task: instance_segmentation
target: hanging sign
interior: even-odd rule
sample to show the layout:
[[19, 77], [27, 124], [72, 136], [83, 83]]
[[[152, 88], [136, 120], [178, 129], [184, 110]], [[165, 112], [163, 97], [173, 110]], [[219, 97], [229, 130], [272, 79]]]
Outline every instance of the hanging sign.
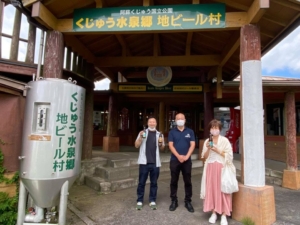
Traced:
[[147, 78], [149, 83], [156, 87], [161, 87], [166, 85], [171, 81], [172, 75], [172, 71], [170, 67], [149, 67], [147, 71]]
[[121, 31], [170, 30], [202, 29], [225, 28], [225, 17], [226, 13], [225, 8], [225, 4], [220, 3], [218, 4], [201, 4], [179, 5], [172, 5], [128, 7], [105, 8], [79, 9], [74, 9], [73, 26], [73, 31], [78, 32], [98, 32]]

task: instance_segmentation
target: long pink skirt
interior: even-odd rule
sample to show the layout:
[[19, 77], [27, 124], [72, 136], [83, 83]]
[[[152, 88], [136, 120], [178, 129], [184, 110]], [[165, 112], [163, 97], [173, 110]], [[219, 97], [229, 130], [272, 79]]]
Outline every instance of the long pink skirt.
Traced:
[[231, 216], [232, 206], [232, 201], [231, 194], [225, 194], [221, 192], [221, 171], [223, 167], [222, 163], [217, 162], [213, 162], [215, 163], [208, 163], [206, 173], [206, 193], [205, 195], [203, 211], [205, 212], [209, 212], [213, 210], [219, 214], [225, 213], [227, 216]]

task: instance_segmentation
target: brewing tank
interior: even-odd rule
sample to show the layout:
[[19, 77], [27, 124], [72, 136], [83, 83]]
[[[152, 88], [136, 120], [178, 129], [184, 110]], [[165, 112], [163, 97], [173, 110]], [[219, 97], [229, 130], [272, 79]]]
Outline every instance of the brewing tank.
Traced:
[[29, 88], [27, 93], [22, 142], [22, 152], [20, 157], [20, 175], [25, 187], [33, 199], [35, 204], [40, 207], [46, 208], [58, 205], [60, 190], [65, 181], [69, 181], [69, 187], [71, 186], [80, 172], [81, 152], [82, 148], [83, 130], [85, 95], [85, 89], [73, 83], [70, 79], [66, 80], [52, 78], [42, 79], [43, 80], [33, 81], [28, 83]]

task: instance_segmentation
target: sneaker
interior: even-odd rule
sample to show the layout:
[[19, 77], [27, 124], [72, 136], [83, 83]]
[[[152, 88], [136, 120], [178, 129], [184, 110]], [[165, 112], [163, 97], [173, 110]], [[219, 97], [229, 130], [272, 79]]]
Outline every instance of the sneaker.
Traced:
[[227, 220], [226, 215], [222, 215], [221, 217], [221, 221], [220, 225], [228, 225], [228, 224]]
[[142, 202], [137, 202], [136, 208], [137, 210], [141, 210], [143, 205]]
[[157, 206], [155, 202], [151, 202], [150, 204], [149, 202], [149, 205], [152, 210], [156, 210], [157, 208]]
[[217, 218], [217, 214], [216, 213], [212, 213], [211, 217], [209, 219], [209, 223], [213, 223], [212, 224], [216, 223]]

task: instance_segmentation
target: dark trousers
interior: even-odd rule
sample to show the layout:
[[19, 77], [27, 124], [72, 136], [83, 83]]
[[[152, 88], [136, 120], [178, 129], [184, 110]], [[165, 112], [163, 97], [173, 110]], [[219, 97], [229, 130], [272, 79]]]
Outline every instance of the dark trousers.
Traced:
[[139, 181], [137, 191], [137, 202], [143, 202], [145, 187], [146, 182], [149, 174], [150, 176], [150, 185], [149, 198], [149, 202], [155, 202], [156, 200], [158, 186], [157, 188], [157, 181], [159, 176], [160, 170], [160, 168], [155, 166], [157, 165], [155, 163], [151, 163], [151, 164], [144, 165], [140, 165], [139, 168]]
[[181, 170], [183, 176], [185, 192], [185, 202], [191, 202], [192, 192], [191, 174], [192, 164], [191, 160], [186, 161], [182, 163], [181, 163], [177, 160], [171, 160], [170, 163], [171, 178], [170, 189], [171, 192], [170, 195], [172, 201], [177, 201], [177, 195], [178, 183], [180, 172]]

